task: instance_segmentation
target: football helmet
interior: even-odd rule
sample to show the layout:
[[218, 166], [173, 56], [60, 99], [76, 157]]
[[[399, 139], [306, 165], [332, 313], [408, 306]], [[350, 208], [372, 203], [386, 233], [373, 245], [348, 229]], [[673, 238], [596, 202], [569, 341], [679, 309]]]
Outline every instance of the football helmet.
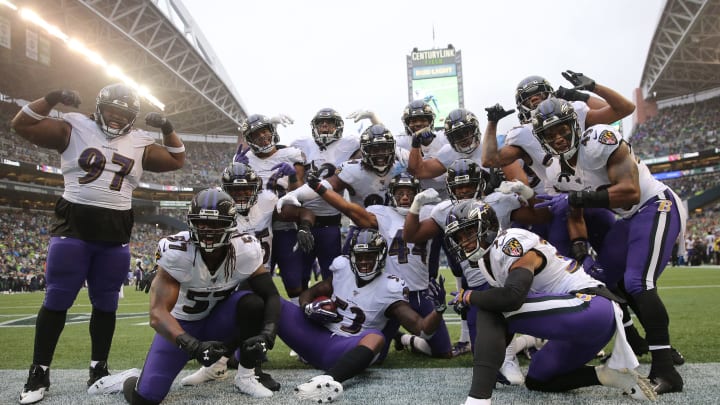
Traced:
[[553, 94], [554, 89], [546, 79], [540, 76], [533, 75], [525, 78], [516, 86], [516, 92], [515, 97], [519, 121], [524, 124], [530, 122], [531, 117], [531, 113], [534, 108], [529, 102], [531, 97], [537, 94], [541, 95], [543, 101]]
[[444, 124], [445, 134], [452, 148], [458, 153], [471, 154], [480, 144], [480, 132], [478, 120], [474, 113], [462, 108], [451, 111], [445, 119]]
[[[279, 141], [279, 136], [277, 132], [276, 125], [272, 123], [269, 117], [259, 114], [255, 114], [247, 117], [247, 119], [240, 125], [240, 130], [247, 143], [252, 149], [254, 153], [268, 153], [273, 150], [273, 149]], [[269, 129], [271, 137], [269, 141], [263, 138], [259, 132], [263, 129]]]
[[262, 186], [262, 180], [250, 166], [243, 163], [234, 162], [223, 170], [221, 179], [223, 191], [232, 197], [235, 202], [237, 214], [247, 215], [252, 206], [256, 203]]
[[[488, 174], [479, 164], [472, 160], [468, 159], [458, 159], [451, 163], [447, 170], [446, 183], [448, 192], [452, 200], [455, 202], [466, 199], [476, 199], [483, 196], [488, 178]], [[466, 190], [461, 194], [456, 193], [457, 187], [471, 185], [471, 189]]]
[[[426, 102], [422, 100], [414, 100], [407, 105], [403, 111], [402, 120], [407, 135], [413, 136], [414, 132], [422, 128], [414, 129], [410, 128], [410, 119], [417, 117], [426, 118], [429, 122], [428, 127], [434, 128], [435, 113], [430, 105]], [[435, 137], [430, 137], [427, 143], [429, 145]]]
[[492, 207], [483, 201], [475, 200], [465, 200], [452, 207], [446, 219], [445, 240], [446, 247], [455, 260], [459, 263], [465, 260], [478, 261], [487, 253], [498, 234], [499, 224], [497, 217]]
[[[533, 133], [540, 143], [546, 152], [552, 155], [559, 156], [567, 160], [573, 157], [577, 151], [581, 130], [577, 119], [577, 115], [571, 103], [562, 99], [550, 98], [539, 104], [532, 114], [531, 120], [533, 128]], [[557, 143], [558, 137], [561, 137], [563, 142]], [[552, 128], [556, 128], [551, 131], [547, 131]]]
[[[335, 110], [331, 108], [323, 108], [317, 112], [311, 121], [312, 134], [315, 141], [321, 148], [325, 148], [330, 144], [338, 140], [342, 137], [344, 126], [344, 121], [339, 113]], [[333, 121], [336, 129], [330, 133], [320, 133], [321, 129], [319, 127], [322, 122], [328, 120]]]
[[93, 117], [101, 130], [105, 133], [107, 137], [112, 138], [128, 134], [133, 126], [140, 110], [140, 100], [136, 91], [126, 85], [118, 83], [106, 86], [99, 93], [96, 99], [96, 112]]
[[376, 229], [365, 228], [367, 229], [356, 229], [350, 241], [350, 266], [356, 278], [356, 283], [358, 287], [362, 287], [370, 282], [382, 273], [387, 255], [387, 243]]
[[230, 195], [217, 188], [208, 188], [197, 193], [192, 199], [187, 217], [187, 221], [192, 242], [206, 252], [211, 252], [216, 249], [230, 244], [230, 235], [235, 231], [236, 225], [235, 215], [236, 213], [235, 202]]
[[[412, 203], [414, 198], [421, 190], [420, 181], [413, 176], [406, 172], [404, 172], [396, 175], [391, 179], [388, 185], [388, 199], [392, 207], [395, 207], [398, 212], [403, 215], [407, 214], [409, 208]], [[412, 196], [407, 203], [401, 205], [397, 200], [394, 193], [400, 188], [408, 188], [413, 192]]]
[[393, 166], [395, 161], [395, 140], [391, 132], [383, 124], [377, 124], [369, 127], [362, 134], [360, 140], [360, 146], [363, 164], [377, 174], [383, 176], [388, 173]]

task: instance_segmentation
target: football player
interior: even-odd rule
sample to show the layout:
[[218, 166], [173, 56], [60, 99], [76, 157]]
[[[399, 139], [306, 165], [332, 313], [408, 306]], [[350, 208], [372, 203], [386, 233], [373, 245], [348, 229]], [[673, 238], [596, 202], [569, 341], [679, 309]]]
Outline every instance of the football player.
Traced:
[[[284, 195], [287, 191], [296, 189], [303, 184], [305, 158], [300, 150], [294, 147], [279, 147], [279, 136], [275, 122], [267, 116], [256, 114], [248, 117], [242, 124], [240, 129], [248, 145], [248, 149], [243, 149], [242, 144], [238, 146], [238, 151], [234, 157], [233, 161], [247, 164], [252, 167], [267, 189], [275, 192], [280, 196]], [[279, 266], [284, 286], [289, 297], [296, 301], [301, 291], [307, 287], [308, 280], [303, 280], [301, 261], [302, 252], [292, 248], [297, 245], [298, 227], [294, 222], [275, 220], [272, 225], [274, 245], [282, 248], [272, 250], [271, 259], [271, 268], [275, 263]], [[304, 223], [301, 229], [306, 233], [310, 229]]]
[[65, 188], [55, 207], [57, 221], [50, 231], [47, 264], [47, 293], [37, 316], [33, 359], [28, 378], [21, 394], [20, 403], [29, 404], [42, 400], [50, 384], [49, 370], [59, 338], [65, 324], [67, 312], [86, 280], [92, 307], [90, 323], [91, 351], [88, 386], [108, 373], [107, 362], [115, 327], [119, 293], [127, 274], [131, 258], [129, 244], [133, 221], [131, 202], [133, 190], [137, 187], [144, 170], [160, 172], [182, 169], [185, 158], [185, 147], [170, 122], [160, 113], [150, 112], [145, 117], [146, 124], [161, 129], [164, 146], [155, 143], [151, 134], [132, 128], [140, 111], [140, 99], [134, 90], [123, 84], [113, 84], [103, 88], [97, 96], [94, 114], [65, 113], [62, 119], [54, 119], [47, 116], [58, 103], [78, 108], [80, 101], [78, 93], [70, 90], [56, 90], [24, 106], [13, 119], [11, 125], [15, 133], [37, 146], [57, 150], [61, 155]]
[[[369, 228], [378, 229], [389, 248], [385, 272], [403, 279], [409, 290], [409, 301], [412, 308], [422, 316], [427, 315], [434, 310], [434, 303], [426, 298], [430, 277], [427, 263], [428, 255], [428, 240], [419, 240], [413, 243], [407, 243], [403, 238], [403, 224], [415, 197], [420, 191], [420, 182], [406, 173], [400, 173], [392, 178], [388, 186], [388, 197], [390, 205], [372, 205], [366, 208], [354, 203], [346, 201], [343, 196], [321, 185], [318, 177], [308, 176], [307, 183], [331, 205], [347, 216], [360, 228]], [[443, 320], [432, 338], [427, 340], [408, 335], [400, 337], [402, 345], [430, 356], [451, 358], [450, 340], [446, 325]], [[423, 215], [429, 215], [431, 207], [426, 205]]]
[[[327, 371], [296, 387], [296, 394], [299, 399], [310, 399], [316, 402], [330, 402], [343, 393], [342, 382], [360, 373], [378, 360], [387, 342], [383, 331], [391, 320], [398, 323], [414, 334], [430, 338], [440, 325], [445, 307], [445, 292], [440, 284], [429, 291], [435, 306], [427, 316], [422, 317], [408, 304], [408, 289], [403, 280], [396, 276], [383, 274], [389, 247], [384, 238], [375, 229], [360, 229], [351, 236], [349, 256], [338, 256], [331, 265], [332, 276], [301, 293], [299, 308], [283, 300], [281, 319], [277, 335], [312, 366]], [[329, 311], [326, 306], [327, 300], [315, 301], [320, 296], [329, 297], [337, 312]]]
[[[307, 163], [306, 172], [312, 171], [324, 178], [333, 176], [342, 163], [359, 154], [360, 143], [356, 136], [343, 136], [344, 121], [339, 113], [331, 108], [323, 108], [316, 113], [311, 122], [312, 137], [302, 138], [295, 141], [290, 145], [303, 152]], [[317, 243], [313, 251], [302, 256], [303, 280], [309, 280], [313, 263], [317, 259], [323, 279], [330, 275], [329, 267], [335, 257], [341, 254], [341, 234], [340, 230], [341, 214], [334, 208], [321, 199], [306, 201], [303, 207], [311, 210], [316, 214], [315, 225], [310, 229]]]
[[[157, 332], [150, 347], [140, 378], [131, 376], [121, 383], [111, 376], [97, 382], [97, 391], [104, 394], [120, 385], [128, 402], [134, 404], [157, 404], [163, 401], [177, 375], [191, 358], [207, 367], [239, 347], [241, 354], [240, 363], [234, 383], [239, 391], [252, 397], [269, 397], [274, 394], [255, 378], [254, 367], [274, 345], [281, 305], [278, 292], [267, 269], [263, 265], [263, 252], [260, 242], [251, 234], [236, 233], [236, 203], [228, 194], [214, 187], [200, 192], [193, 197], [187, 217], [189, 230], [161, 239], [157, 251], [158, 272], [151, 288], [150, 305], [150, 324]], [[237, 289], [242, 282], [248, 282], [250, 289]]]
[[631, 297], [629, 301], [644, 328], [652, 357], [650, 376], [658, 393], [677, 392], [683, 389], [683, 380], [674, 367], [670, 343], [668, 314], [657, 290], [656, 283], [668, 262], [675, 242], [684, 238], [686, 212], [679, 197], [667, 186], [654, 178], [647, 167], [634, 156], [630, 147], [611, 125], [595, 125], [582, 133], [573, 106], [563, 99], [544, 100], [536, 109], [532, 118], [533, 133], [546, 151], [555, 158], [546, 171], [548, 180], [553, 187], [563, 193], [549, 200], [549, 205], [564, 204], [577, 208], [600, 208], [611, 209], [621, 217], [609, 231], [606, 238], [607, 242], [597, 253], [605, 271], [605, 282], [611, 285], [622, 279], [622, 287]]
[[[517, 332], [548, 339], [544, 347], [533, 355], [525, 382], [528, 389], [549, 392], [560, 392], [591, 385], [602, 385], [621, 389], [635, 399], [654, 400], [656, 395], [649, 381], [639, 376], [635, 369], [639, 364], [624, 336], [621, 310], [615, 301], [620, 301], [599, 281], [589, 276], [575, 260], [561, 256], [552, 246], [535, 234], [523, 229], [513, 228], [501, 231], [498, 219], [490, 205], [470, 198], [452, 207], [446, 221], [445, 243], [458, 261], [468, 263], [472, 271], [480, 272], [493, 288], [482, 291], [460, 290], [451, 303], [460, 308], [468, 306], [476, 307], [477, 328], [483, 332], [476, 337], [472, 384], [465, 404], [490, 404], [490, 400], [506, 346], [507, 337]], [[607, 364], [595, 367], [585, 365], [611, 340], [615, 335], [615, 350]]]

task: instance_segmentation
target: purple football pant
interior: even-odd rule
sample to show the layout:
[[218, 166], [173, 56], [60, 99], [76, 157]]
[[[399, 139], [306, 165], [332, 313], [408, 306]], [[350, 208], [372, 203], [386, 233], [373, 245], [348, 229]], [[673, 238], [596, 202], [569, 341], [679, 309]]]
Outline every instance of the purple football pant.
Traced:
[[304, 314], [302, 309], [285, 299], [281, 299], [281, 315], [278, 325], [278, 335], [289, 347], [310, 364], [319, 369], [328, 370], [346, 353], [358, 345], [362, 338], [370, 334], [383, 335], [380, 331], [372, 329], [366, 329], [353, 336], [343, 336], [335, 334], [320, 324], [307, 319]]
[[[433, 356], [441, 356], [452, 352], [451, 342], [446, 324], [444, 320], [442, 320], [438, 328], [431, 338], [427, 340], [428, 343], [432, 350]], [[421, 291], [411, 291], [409, 295], [409, 305], [423, 318], [435, 310], [434, 303], [427, 299], [424, 295], [427, 290]]]
[[127, 276], [130, 265], [130, 251], [127, 244], [91, 241], [67, 237], [51, 237], [48, 249], [46, 277], [47, 283], [47, 290], [43, 304], [45, 308], [55, 311], [64, 311], [70, 308], [75, 300], [86, 279], [88, 284], [88, 294], [93, 307], [104, 312], [116, 312], [118, 305], [119, 291]]
[[[584, 217], [588, 233], [588, 241], [592, 247], [598, 250], [603, 246], [606, 236], [616, 221], [615, 215], [612, 211], [602, 208], [584, 208]], [[568, 230], [567, 221], [567, 211], [561, 215], [553, 217], [547, 232], [547, 241], [556, 248], [561, 255], [566, 256], [570, 256], [570, 251], [571, 243]]]
[[303, 279], [305, 281], [305, 269], [307, 269], [307, 278], [306, 285], [309, 281], [311, 274], [311, 267], [315, 259], [317, 258], [323, 280], [331, 276], [331, 272], [329, 268], [335, 258], [341, 255], [341, 234], [339, 226], [328, 226], [326, 227], [315, 227], [311, 228], [312, 233], [315, 241], [313, 253], [309, 254], [302, 253]]
[[656, 288], [655, 283], [669, 261], [672, 253], [672, 249], [681, 229], [681, 221], [678, 206], [679, 202], [674, 199], [670, 191], [666, 190], [661, 196], [655, 197], [647, 201], [633, 217], [618, 220], [607, 235], [606, 242], [598, 254], [599, 262], [608, 275], [606, 283], [611, 286], [623, 278], [625, 290], [632, 295]]
[[276, 264], [280, 270], [280, 275], [286, 290], [302, 290], [306, 289], [310, 279], [311, 274], [311, 263], [304, 265], [304, 253], [298, 248], [295, 252], [293, 249], [297, 242], [297, 230], [274, 230], [273, 235], [272, 262]]
[[[169, 341], [159, 334], [156, 334], [152, 342], [136, 387], [139, 394], [144, 398], [150, 401], [161, 402], [168, 393], [175, 378], [190, 359], [188, 355], [173, 342]], [[201, 341], [228, 341], [233, 338], [236, 322], [236, 309], [238, 301], [244, 296], [253, 292], [247, 290], [240, 290], [232, 293], [229, 297], [218, 304], [205, 319], [194, 321], [177, 320], [186, 332]]]
[[598, 296], [541, 294], [530, 293], [520, 310], [505, 314], [510, 334], [521, 333], [549, 340], [545, 346], [532, 356], [527, 376], [540, 381], [546, 381], [579, 368], [594, 358], [599, 351], [610, 341], [616, 330], [613, 302], [606, 298]]

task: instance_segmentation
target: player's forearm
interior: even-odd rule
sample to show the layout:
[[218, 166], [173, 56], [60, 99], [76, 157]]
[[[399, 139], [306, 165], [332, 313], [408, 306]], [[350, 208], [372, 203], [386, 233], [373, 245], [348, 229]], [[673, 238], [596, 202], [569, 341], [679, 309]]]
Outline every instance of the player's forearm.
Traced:
[[403, 227], [403, 240], [410, 243], [415, 243], [414, 236], [418, 231], [420, 227], [419, 215], [411, 213], [407, 213]]
[[594, 91], [594, 93], [604, 98], [607, 103], [615, 113], [615, 119], [611, 122], [607, 122], [604, 124], [610, 124], [613, 122], [628, 116], [634, 112], [635, 108], [635, 104], [614, 90], [600, 84], [596, 84]]
[[483, 136], [481, 151], [481, 164], [485, 167], [500, 167], [499, 156], [496, 133], [497, 131], [497, 123], [495, 122], [489, 121], [486, 127], [486, 130]]

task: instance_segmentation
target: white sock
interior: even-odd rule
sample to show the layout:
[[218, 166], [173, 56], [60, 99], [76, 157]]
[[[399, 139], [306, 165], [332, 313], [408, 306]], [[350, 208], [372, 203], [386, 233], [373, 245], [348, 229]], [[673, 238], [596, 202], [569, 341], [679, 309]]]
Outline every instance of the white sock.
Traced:
[[459, 340], [461, 342], [469, 342], [470, 340], [470, 334], [468, 325], [467, 320], [462, 320], [461, 323], [461, 328]]
[[491, 403], [491, 399], [482, 399], [472, 398], [468, 396], [465, 401], [464, 405], [490, 405]]
[[90, 367], [93, 368], [96, 366], [99, 361], [92, 360], [90, 363]]
[[401, 343], [412, 351], [419, 352], [431, 356], [432, 354], [432, 350], [427, 341], [419, 337], [409, 334], [405, 334], [401, 336]]
[[522, 334], [515, 336], [512, 343], [515, 349], [515, 354], [519, 353], [528, 348], [535, 347], [535, 339], [533, 336]]
[[505, 361], [512, 361], [515, 357], [516, 353], [515, 348], [513, 344], [514, 340], [510, 342], [506, 348], [505, 355]]

